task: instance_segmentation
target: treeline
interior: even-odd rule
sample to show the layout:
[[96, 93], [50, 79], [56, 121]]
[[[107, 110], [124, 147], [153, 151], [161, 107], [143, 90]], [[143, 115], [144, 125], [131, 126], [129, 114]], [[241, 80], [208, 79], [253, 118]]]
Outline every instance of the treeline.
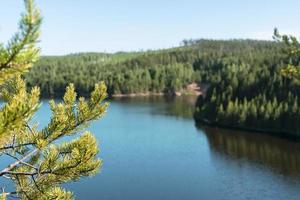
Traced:
[[43, 57], [30, 72], [25, 76], [29, 87], [36, 85], [40, 86], [43, 97], [56, 96], [61, 96], [64, 92], [65, 88], [68, 83], [74, 83], [78, 92], [82, 95], [87, 94], [93, 89], [95, 82], [104, 81], [107, 86], [109, 95], [120, 94], [143, 93], [165, 93], [172, 94], [176, 91], [180, 90], [190, 83], [197, 80], [197, 78], [194, 73], [192, 58], [189, 58], [190, 55], [187, 49], [179, 49], [166, 50], [157, 52], [130, 53], [108, 54], [99, 54], [89, 53], [72, 55], [57, 57]]
[[224, 54], [218, 59], [214, 59], [210, 61], [201, 59], [195, 62], [194, 68], [200, 71], [202, 82], [206, 83], [210, 85], [205, 95], [198, 98], [196, 108], [195, 118], [197, 123], [207, 123], [229, 127], [234, 127], [242, 129], [254, 130], [275, 133], [280, 135], [296, 137], [300, 136], [300, 109], [299, 104], [300, 87], [297, 82], [282, 76], [281, 71], [287, 64], [288, 60], [283, 51], [284, 46], [281, 44], [270, 44], [271, 48], [252, 48], [247, 47], [248, 50], [244, 51]]
[[[29, 86], [40, 85], [43, 97], [53, 97], [62, 95], [67, 84], [71, 82], [75, 84], [78, 92], [82, 95], [88, 94], [92, 89], [95, 83], [100, 81], [104, 81], [108, 88], [109, 95], [120, 94], [143, 93], [158, 93], [173, 94], [177, 91], [181, 91], [189, 84], [193, 82], [208, 82], [213, 77], [212, 70], [222, 63], [230, 62], [239, 64], [246, 60], [248, 64], [255, 64], [265, 55], [278, 51], [278, 45], [272, 42], [248, 40], [235, 40], [225, 41], [203, 40], [190, 40], [185, 45], [177, 48], [162, 50], [142, 52], [133, 52], [131, 53], [121, 52], [113, 54], [97, 53], [90, 53], [76, 54], [64, 56], [51, 56], [43, 57], [30, 72], [25, 76]], [[202, 71], [203, 66], [206, 66], [206, 71]]]
[[197, 124], [202, 122], [237, 128], [282, 133], [294, 136], [300, 135], [299, 113], [300, 97], [300, 87], [297, 82], [284, 77], [280, 70], [287, 65], [288, 59], [284, 50], [285, 46], [281, 43], [266, 41], [244, 40], [184, 40], [181, 47], [155, 51], [107, 54], [103, 53], [86, 53], [63, 56], [44, 56], [26, 76], [28, 86], [37, 85], [41, 87], [43, 97], [54, 97], [62, 95], [68, 83], [74, 83], [80, 95], [88, 94], [93, 88], [94, 84], [100, 81], [104, 81], [108, 88], [109, 95], [120, 94], [145, 93], [158, 93], [173, 94], [184, 89], [188, 84], [195, 82], [208, 88], [204, 95], [199, 97], [197, 103], [195, 117]]

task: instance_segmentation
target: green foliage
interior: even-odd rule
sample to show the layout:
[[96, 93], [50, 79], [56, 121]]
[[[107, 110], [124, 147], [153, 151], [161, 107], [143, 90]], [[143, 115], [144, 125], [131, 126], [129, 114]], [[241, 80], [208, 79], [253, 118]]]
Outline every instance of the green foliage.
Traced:
[[[92, 91], [93, 85], [100, 80], [104, 81], [107, 86], [109, 95], [120, 94], [143, 93], [173, 93], [183, 88], [191, 82], [195, 80], [194, 76], [194, 71], [191, 63], [181, 60], [175, 49], [171, 51], [166, 51], [161, 54], [154, 52], [135, 53], [99, 54], [90, 53], [57, 57], [44, 57], [36, 64], [35, 68], [26, 75], [26, 78], [29, 88], [37, 84], [41, 89], [43, 97], [55, 96], [57, 97], [62, 96], [64, 89], [68, 82], [73, 82], [81, 95], [85, 95]], [[188, 52], [184, 52], [183, 55], [188, 55]]]
[[27, 71], [31, 66], [34, 61], [36, 61], [39, 55], [39, 49], [35, 45], [39, 37], [39, 30], [41, 22], [41, 18], [39, 12], [34, 6], [33, 0], [25, 0], [26, 13], [22, 15], [22, 18], [19, 25], [19, 32], [15, 34], [6, 47], [2, 44], [0, 44], [0, 84], [2, 84], [7, 80], [23, 73]]
[[[80, 94], [85, 95], [92, 91], [93, 85], [100, 80], [104, 81], [107, 86], [109, 95], [119, 94], [142, 93], [163, 93], [172, 94], [183, 89], [189, 84], [193, 82], [207, 82], [212, 70], [222, 64], [236, 63], [238, 65], [245, 59], [249, 65], [256, 65], [265, 55], [269, 60], [276, 55], [280, 57], [283, 56], [279, 51], [281, 45], [274, 42], [245, 40], [215, 41], [211, 40], [191, 40], [186, 46], [163, 50], [140, 52], [108, 54], [98, 53], [92, 53], [76, 54], [64, 56], [47, 56], [42, 58], [28, 74], [26, 74], [26, 78], [29, 88], [37, 84], [41, 89], [42, 97], [57, 96], [62, 96], [65, 88], [69, 82], [73, 82]], [[218, 75], [211, 78], [220, 78]], [[235, 59], [233, 55], [236, 55]]]
[[[93, 120], [100, 118], [105, 114], [108, 104], [103, 102], [107, 96], [106, 87], [103, 82], [96, 84], [88, 100], [81, 97], [77, 100], [77, 95], [73, 84], [69, 84], [66, 89], [62, 102], [58, 102], [50, 101], [50, 105], [52, 114], [50, 123], [42, 130], [38, 130], [36, 124], [32, 121], [32, 117], [39, 107], [40, 88], [32, 86], [30, 91], [27, 90], [26, 84], [20, 76], [29, 69], [39, 56], [39, 50], [35, 45], [39, 36], [39, 30], [41, 19], [39, 12], [35, 7], [33, 0], [25, 0], [26, 13], [22, 17], [20, 24], [20, 32], [16, 34], [6, 47], [2, 44], [0, 46], [0, 91], [1, 97], [4, 103], [0, 109], [0, 158], [4, 159], [11, 158], [13, 161], [10, 165], [0, 171], [0, 179], [6, 178], [12, 181], [15, 185], [15, 191], [11, 192], [3, 191], [0, 196], [3, 200], [9, 197], [15, 197], [28, 200], [35, 199], [73, 199], [73, 194], [61, 188], [61, 184], [71, 181], [75, 181], [82, 177], [91, 176], [97, 173], [103, 162], [97, 158], [98, 151], [98, 145], [94, 136], [90, 133], [84, 132], [84, 128]], [[67, 142], [60, 142], [63, 137], [80, 134], [78, 138]]]
[[284, 51], [283, 51], [286, 57], [285, 60], [287, 64], [287, 66], [286, 67], [282, 69], [281, 73], [285, 76], [290, 79], [295, 78], [299, 81], [300, 79], [299, 67], [300, 61], [300, 44], [296, 37], [289, 35], [281, 35], [278, 30], [278, 29], [275, 28], [274, 33], [274, 39], [278, 42], [283, 43], [285, 46]]
[[230, 127], [271, 132], [275, 132], [279, 134], [297, 137], [300, 135], [300, 128], [299, 121], [300, 115], [299, 100], [300, 90], [297, 81], [290, 79], [298, 74], [299, 57], [296, 56], [298, 51], [295, 46], [300, 46], [295, 38], [291, 36], [280, 36], [275, 29], [275, 37], [277, 40], [272, 48], [256, 48], [246, 47], [240, 52], [230, 52], [223, 54], [214, 65], [207, 65], [204, 61], [200, 61], [196, 66], [201, 72], [202, 78], [209, 86], [205, 96], [198, 99], [195, 118], [198, 123], [205, 122]]

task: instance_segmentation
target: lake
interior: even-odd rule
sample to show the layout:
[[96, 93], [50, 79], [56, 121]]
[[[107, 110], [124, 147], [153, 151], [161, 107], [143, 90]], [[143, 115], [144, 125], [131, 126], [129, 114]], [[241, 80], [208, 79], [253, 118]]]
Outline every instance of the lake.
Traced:
[[[136, 199], [143, 200], [196, 200], [200, 199], [221, 200], [268, 199], [272, 200], [281, 199], [298, 200], [300, 196], [300, 143], [290, 141], [260, 134], [240, 132], [207, 127], [197, 128], [192, 117], [195, 98], [191, 97], [185, 98], [143, 97], [145, 98], [124, 98], [112, 100], [106, 116], [92, 124], [89, 129], [95, 134], [99, 140], [101, 150], [99, 157], [103, 159], [104, 164], [100, 173], [94, 177], [81, 179], [80, 181], [66, 185], [67, 188], [73, 191], [77, 199], [104, 200]], [[34, 119], [40, 121], [40, 127], [49, 121], [49, 107], [45, 101]]]

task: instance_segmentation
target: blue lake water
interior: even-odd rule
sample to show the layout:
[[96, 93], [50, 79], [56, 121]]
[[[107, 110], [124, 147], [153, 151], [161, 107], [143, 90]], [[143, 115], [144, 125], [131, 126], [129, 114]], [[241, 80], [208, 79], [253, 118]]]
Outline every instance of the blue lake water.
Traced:
[[[281, 199], [300, 199], [300, 144], [298, 143], [253, 133], [242, 133], [234, 131], [211, 128], [196, 128], [192, 116], [194, 99], [187, 98], [166, 99], [162, 97], [154, 98], [125, 98], [112, 100], [106, 116], [98, 121], [92, 123], [89, 129], [96, 135], [99, 140], [101, 152], [99, 156], [104, 162], [101, 172], [94, 177], [81, 179], [80, 181], [65, 186], [74, 192], [76, 199], [105, 200], [137, 199], [142, 200], [193, 200], [204, 199], [221, 200], [268, 199], [272, 200]], [[48, 105], [45, 101], [35, 118], [39, 122], [41, 127], [48, 122], [50, 114]]]

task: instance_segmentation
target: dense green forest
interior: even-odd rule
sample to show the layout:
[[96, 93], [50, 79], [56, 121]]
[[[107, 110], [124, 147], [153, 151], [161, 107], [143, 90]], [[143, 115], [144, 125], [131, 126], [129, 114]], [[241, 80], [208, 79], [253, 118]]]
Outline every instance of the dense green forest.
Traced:
[[271, 44], [264, 46], [251, 48], [251, 44], [240, 51], [227, 51], [217, 59], [210, 59], [210, 61], [200, 59], [196, 61], [194, 67], [201, 72], [202, 83], [208, 83], [209, 87], [205, 95], [199, 97], [197, 101], [195, 117], [197, 124], [206, 123], [227, 127], [232, 127], [257, 131], [270, 132], [283, 136], [299, 137], [300, 133], [300, 112], [299, 101], [300, 87], [298, 82], [283, 75], [281, 70], [290, 62], [289, 57], [284, 52], [285, 48], [284, 44], [278, 43], [275, 46]]
[[214, 41], [212, 40], [185, 40], [180, 47], [162, 50], [141, 52], [130, 52], [132, 53], [121, 52], [113, 54], [97, 53], [89, 53], [75, 54], [64, 56], [44, 56], [26, 76], [29, 86], [37, 85], [41, 87], [43, 97], [56, 96], [61, 96], [65, 89], [66, 85], [70, 82], [74, 83], [78, 91], [81, 95], [85, 95], [91, 91], [95, 83], [100, 81], [104, 81], [108, 88], [109, 95], [120, 94], [143, 93], [158, 93], [173, 94], [177, 91], [181, 91], [189, 84], [193, 82], [208, 82], [213, 77], [214, 69], [218, 66], [227, 63], [235, 63], [239, 65], [243, 62], [249, 65], [255, 65], [263, 59], [268, 60], [273, 60], [271, 54], [275, 56], [278, 52], [278, 45], [272, 42], [247, 40]]
[[74, 84], [81, 95], [89, 94], [96, 82], [104, 81], [108, 88], [108, 95], [140, 93], [150, 93], [173, 94], [177, 91], [182, 91], [189, 84], [195, 82], [204, 88], [203, 95], [198, 98], [196, 108], [195, 118], [197, 123], [210, 123], [224, 126], [282, 133], [286, 133], [293, 136], [300, 135], [299, 115], [300, 111], [299, 103], [300, 86], [296, 81], [289, 79], [282, 75], [281, 70], [288, 62], [288, 57], [283, 51], [285, 47], [282, 43], [267, 41], [245, 40], [184, 40], [181, 47], [162, 50], [139, 52], [121, 52], [113, 54], [99, 53], [85, 53], [62, 56], [44, 56], [26, 76], [29, 86], [37, 85], [41, 87], [43, 97], [62, 96], [66, 86], [70, 81]]
[[109, 95], [120, 94], [145, 93], [166, 93], [171, 94], [183, 88], [189, 83], [198, 80], [192, 65], [197, 56], [196, 51], [191, 48], [177, 48], [168, 50], [144, 52], [130, 53], [103, 54], [97, 53], [86, 53], [63, 56], [43, 57], [30, 72], [25, 76], [29, 86], [40, 85], [43, 97], [54, 96], [61, 96], [63, 93], [67, 84], [71, 82], [74, 83], [79, 93], [83, 95], [89, 93], [92, 89], [95, 83], [103, 80], [107, 86]]

